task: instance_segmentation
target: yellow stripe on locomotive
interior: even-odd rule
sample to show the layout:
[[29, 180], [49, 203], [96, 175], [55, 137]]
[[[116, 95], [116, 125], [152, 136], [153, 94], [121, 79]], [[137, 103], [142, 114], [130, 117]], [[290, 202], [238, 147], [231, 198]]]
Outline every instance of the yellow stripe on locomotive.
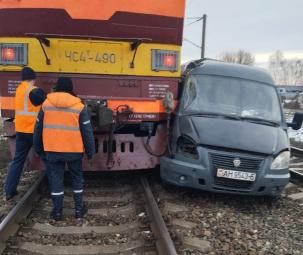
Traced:
[[5, 71], [14, 71], [21, 70], [22, 66], [29, 65], [37, 72], [71, 73], [121, 75], [147, 76], [168, 77], [180, 77], [179, 65], [180, 61], [180, 46], [176, 45], [170, 45], [146, 43], [142, 43], [134, 48], [132, 44], [136, 43], [134, 38], [134, 42], [93, 40], [64, 39], [46, 37], [49, 42], [49, 46], [44, 45], [38, 40], [34, 38], [1, 38], [0, 45], [1, 54], [0, 61], [0, 70]]

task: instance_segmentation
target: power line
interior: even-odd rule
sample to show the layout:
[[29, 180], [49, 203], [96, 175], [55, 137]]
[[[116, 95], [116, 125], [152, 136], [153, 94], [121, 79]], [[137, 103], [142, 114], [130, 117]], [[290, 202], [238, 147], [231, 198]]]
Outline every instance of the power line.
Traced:
[[183, 40], [188, 42], [201, 49], [201, 47], [192, 42], [185, 38], [183, 38]]
[[191, 23], [184, 26], [185, 27], [186, 27], [201, 20], [204, 18], [202, 17], [197, 20]]
[[189, 6], [194, 0], [193, 0], [185, 7], [188, 8]]

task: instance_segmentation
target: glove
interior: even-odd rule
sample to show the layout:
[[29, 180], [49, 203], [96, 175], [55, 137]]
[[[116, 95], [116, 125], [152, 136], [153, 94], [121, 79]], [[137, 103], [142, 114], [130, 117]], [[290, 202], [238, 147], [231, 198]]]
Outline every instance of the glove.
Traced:
[[94, 157], [94, 155], [87, 155], [87, 162], [92, 166], [93, 161]]

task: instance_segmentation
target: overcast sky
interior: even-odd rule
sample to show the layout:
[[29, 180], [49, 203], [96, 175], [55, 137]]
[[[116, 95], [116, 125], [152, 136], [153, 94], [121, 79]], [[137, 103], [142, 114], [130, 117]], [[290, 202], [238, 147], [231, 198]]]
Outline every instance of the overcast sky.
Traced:
[[[204, 13], [207, 15], [206, 24], [206, 30], [205, 57], [214, 58], [227, 51], [236, 51], [242, 49], [255, 55], [256, 61], [256, 66], [267, 68], [268, 56], [279, 50], [283, 52], [286, 58], [303, 58], [303, 0], [186, 0], [184, 28], [183, 38], [190, 41], [196, 45], [201, 46], [202, 36], [202, 21], [189, 25], [196, 19], [188, 19], [192, 17], [202, 17]], [[183, 41], [181, 62], [183, 63], [193, 59], [198, 59], [201, 55], [201, 49], [195, 46], [187, 41]]]

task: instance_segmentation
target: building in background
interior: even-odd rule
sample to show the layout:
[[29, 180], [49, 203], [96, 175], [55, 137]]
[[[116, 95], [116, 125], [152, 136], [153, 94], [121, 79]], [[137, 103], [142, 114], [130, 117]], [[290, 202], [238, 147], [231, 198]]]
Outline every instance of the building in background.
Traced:
[[279, 95], [285, 99], [292, 99], [296, 98], [299, 94], [303, 92], [303, 86], [299, 86], [283, 85], [276, 85], [278, 90]]

